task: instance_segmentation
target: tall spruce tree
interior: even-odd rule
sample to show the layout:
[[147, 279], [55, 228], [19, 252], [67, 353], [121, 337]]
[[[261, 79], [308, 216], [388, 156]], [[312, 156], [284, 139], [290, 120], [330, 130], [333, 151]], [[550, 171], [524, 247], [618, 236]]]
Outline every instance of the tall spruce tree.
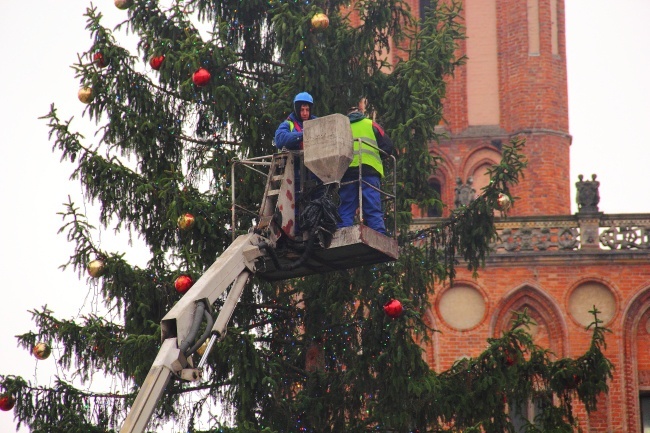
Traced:
[[[245, 233], [253, 221], [242, 219], [236, 227], [231, 226], [230, 167], [234, 160], [274, 153], [273, 132], [290, 111], [292, 97], [301, 90], [313, 94], [317, 116], [340, 112], [363, 97], [395, 142], [398, 152], [397, 224], [401, 239], [399, 261], [275, 283], [254, 279], [247, 286], [224, 339], [211, 353], [199, 384], [172, 380], [155, 411], [149, 430], [231, 432], [337, 432], [514, 431], [505, 408], [533, 399], [546, 408], [528, 431], [574, 431], [573, 405], [579, 401], [594, 410], [598, 393], [606, 392], [611, 365], [601, 352], [605, 331], [595, 319], [592, 347], [579, 359], [559, 359], [534, 344], [524, 328], [530, 320], [524, 313], [503, 336], [488, 341], [481, 356], [460, 361], [447, 371], [436, 374], [423, 361], [421, 344], [435, 332], [423, 317], [436, 284], [454, 277], [454, 267], [460, 262], [478, 272], [496, 235], [493, 218], [499, 192], [507, 194], [526, 165], [521, 140], [504, 147], [502, 162], [491, 170], [492, 181], [479, 198], [440, 225], [415, 233], [409, 231], [411, 205], [440, 206], [426, 182], [437, 163], [427, 149], [437, 141], [435, 126], [441, 122], [446, 79], [463, 60], [457, 57], [457, 42], [463, 38], [461, 12], [457, 3], [432, 1], [426, 17], [415, 23], [407, 6], [399, 0], [267, 0], [188, 1], [115, 0], [124, 11], [125, 21], [114, 30], [102, 26], [102, 15], [92, 6], [86, 11], [91, 42], [75, 66], [81, 86], [87, 88], [85, 116], [97, 124], [97, 135], [88, 139], [75, 132], [70, 121], [61, 120], [54, 105], [47, 116], [56, 153], [77, 165], [73, 175], [82, 183], [88, 201], [100, 204], [98, 222], [89, 221], [75, 202], [65, 204], [63, 233], [76, 247], [66, 266], [82, 274], [93, 259], [105, 265], [96, 290], [110, 316], [89, 315], [80, 320], [59, 319], [45, 307], [32, 312], [37, 330], [18, 336], [19, 344], [30, 351], [39, 340], [59, 348], [58, 364], [76, 373], [79, 384], [57, 380], [53, 386], [42, 386], [8, 374], [0, 376], [0, 394], [13, 400], [17, 422], [36, 432], [117, 432], [160, 347], [160, 320], [181, 297], [174, 288], [175, 277], [183, 273], [198, 278], [231, 243], [233, 232]], [[93, 241], [95, 226], [129, 233], [145, 242], [151, 255], [145, 267], [128, 264], [122, 251], [103, 251]], [[263, 184], [243, 174], [239, 198], [252, 208], [258, 205]], [[124, 383], [122, 391], [90, 392], [83, 386], [95, 375], [111, 377]], [[387, 317], [381, 306], [393, 298], [402, 301], [406, 311], [397, 319]], [[118, 43], [125, 31], [139, 39], [135, 54]], [[187, 212], [195, 216], [193, 230], [179, 231], [176, 220]], [[310, 22], [317, 12], [327, 15], [330, 27], [317, 31]], [[196, 86], [192, 76], [201, 67], [211, 75], [206, 85]], [[390, 66], [384, 59], [391, 46], [402, 60]]]

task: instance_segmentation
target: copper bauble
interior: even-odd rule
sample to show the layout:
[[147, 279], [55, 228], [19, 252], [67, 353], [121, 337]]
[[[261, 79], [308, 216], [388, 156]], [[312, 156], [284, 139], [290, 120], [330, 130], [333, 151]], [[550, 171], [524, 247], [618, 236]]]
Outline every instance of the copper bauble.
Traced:
[[89, 87], [84, 87], [78, 90], [78, 98], [82, 103], [86, 104], [90, 103], [93, 99], [94, 95], [92, 89]]
[[400, 316], [403, 311], [403, 307], [400, 301], [395, 299], [392, 299], [383, 306], [385, 314], [392, 318], [396, 318]]
[[497, 206], [499, 210], [504, 211], [508, 210], [510, 208], [511, 204], [511, 200], [508, 195], [501, 193], [500, 192], [497, 198]]
[[317, 371], [323, 371], [325, 367], [325, 359], [324, 350], [322, 344], [316, 343], [312, 343], [307, 349], [305, 356], [305, 369], [310, 372]]
[[0, 396], [0, 410], [4, 411], [8, 411], [12, 409], [14, 407], [15, 403], [15, 398], [10, 394], [4, 394]]
[[39, 342], [34, 346], [32, 350], [32, 354], [38, 359], [40, 360], [44, 360], [48, 358], [50, 356], [51, 352], [51, 348], [48, 344], [41, 342]]
[[185, 214], [180, 216], [178, 219], [177, 224], [179, 229], [184, 230], [190, 229], [194, 224], [195, 220], [194, 216], [193, 215], [189, 213], [185, 213]]
[[311, 25], [314, 30], [324, 30], [328, 28], [329, 24], [329, 19], [326, 14], [321, 13], [317, 13], [312, 17], [311, 21]]
[[162, 55], [158, 56], [152, 56], [149, 61], [149, 63], [152, 69], [157, 70], [161, 69], [162, 64], [165, 59], [165, 55]]
[[203, 355], [205, 352], [209, 343], [209, 340], [206, 340], [196, 351], [196, 352], [199, 356], [203, 356]]
[[188, 291], [194, 283], [194, 282], [190, 276], [186, 275], [180, 275], [175, 281], [174, 286], [177, 292], [182, 294]]
[[107, 66], [107, 62], [106, 62], [105, 58], [101, 52], [96, 52], [93, 56], [93, 60], [96, 65], [100, 68], [103, 68]]
[[208, 84], [211, 78], [211, 76], [210, 72], [206, 69], [201, 67], [196, 71], [194, 73], [192, 77], [193, 82], [196, 86], [200, 87], [204, 86]]
[[98, 278], [102, 276], [104, 273], [105, 269], [105, 265], [104, 261], [100, 259], [98, 259], [91, 261], [87, 266], [87, 270], [90, 276], [94, 278]]
[[127, 9], [133, 5], [133, 0], [115, 0], [114, 3], [117, 8], [123, 10]]

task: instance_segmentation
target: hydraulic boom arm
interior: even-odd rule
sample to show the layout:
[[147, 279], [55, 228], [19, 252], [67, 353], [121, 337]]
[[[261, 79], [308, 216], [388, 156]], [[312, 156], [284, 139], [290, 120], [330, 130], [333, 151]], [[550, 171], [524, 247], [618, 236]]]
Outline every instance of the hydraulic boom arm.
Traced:
[[[270, 242], [265, 238], [253, 233], [239, 236], [167, 314], [161, 322], [162, 332], [162, 346], [127, 416], [120, 433], [143, 433], [172, 375], [189, 381], [198, 380], [201, 376], [200, 367], [202, 367], [215, 340], [224, 338], [227, 326], [249, 276], [255, 272], [255, 260], [265, 254], [259, 246]], [[209, 333], [204, 333], [199, 339], [195, 338], [204, 315], [211, 326], [212, 318], [209, 312], [211, 306], [231, 284], [232, 287], [220, 312]], [[197, 369], [193, 368], [189, 357], [207, 338], [211, 333], [211, 339]]]

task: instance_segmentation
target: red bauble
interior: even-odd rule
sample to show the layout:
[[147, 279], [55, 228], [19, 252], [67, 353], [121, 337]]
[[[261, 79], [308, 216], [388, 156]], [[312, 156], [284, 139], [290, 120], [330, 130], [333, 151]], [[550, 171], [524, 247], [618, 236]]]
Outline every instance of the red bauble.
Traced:
[[107, 66], [107, 63], [102, 53], [100, 52], [96, 52], [93, 56], [93, 60], [96, 65], [100, 68], [103, 68]]
[[163, 55], [159, 55], [161, 56], [154, 56], [150, 58], [149, 63], [152, 69], [157, 70], [159, 70], [162, 65], [163, 61], [165, 60], [165, 56]]
[[306, 354], [305, 365], [305, 369], [310, 372], [317, 371], [323, 371], [325, 367], [325, 357], [323, 348], [322, 344], [316, 343], [312, 343], [307, 349]]
[[393, 299], [386, 303], [383, 307], [384, 311], [388, 316], [392, 318], [396, 318], [400, 316], [403, 311], [403, 307], [400, 301], [395, 299]]
[[10, 394], [5, 394], [0, 396], [0, 410], [4, 411], [8, 411], [12, 409], [14, 407], [15, 403], [15, 398]]
[[505, 353], [504, 364], [509, 367], [510, 367], [518, 363], [519, 359], [519, 355], [516, 350], [512, 349], [506, 349]]
[[196, 86], [200, 87], [204, 86], [208, 84], [211, 78], [211, 74], [210, 73], [207, 69], [203, 68], [199, 68], [193, 75], [192, 78], [193, 82]]
[[179, 228], [179, 229], [184, 230], [190, 229], [193, 225], [195, 221], [195, 219], [193, 215], [189, 213], [185, 213], [187, 214], [181, 215], [178, 219], [177, 224]]
[[194, 282], [190, 276], [186, 275], [180, 275], [175, 281], [174, 286], [177, 292], [182, 294], [186, 292], [191, 288], [194, 283]]

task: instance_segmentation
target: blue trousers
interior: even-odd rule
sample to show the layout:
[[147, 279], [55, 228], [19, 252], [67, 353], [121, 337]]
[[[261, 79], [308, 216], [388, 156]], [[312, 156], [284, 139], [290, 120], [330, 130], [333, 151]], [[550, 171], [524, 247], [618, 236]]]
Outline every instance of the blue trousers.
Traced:
[[[365, 224], [372, 229], [385, 235], [386, 233], [381, 202], [381, 195], [379, 191], [372, 188], [366, 184], [366, 182], [371, 185], [378, 189], [380, 188], [380, 179], [379, 175], [364, 175], [362, 179], [366, 181], [362, 183], [362, 199], [363, 219]], [[338, 228], [347, 227], [353, 225], [354, 217], [359, 205], [358, 183], [355, 182], [340, 186], [339, 193], [340, 201], [339, 212], [342, 222], [338, 224]]]

